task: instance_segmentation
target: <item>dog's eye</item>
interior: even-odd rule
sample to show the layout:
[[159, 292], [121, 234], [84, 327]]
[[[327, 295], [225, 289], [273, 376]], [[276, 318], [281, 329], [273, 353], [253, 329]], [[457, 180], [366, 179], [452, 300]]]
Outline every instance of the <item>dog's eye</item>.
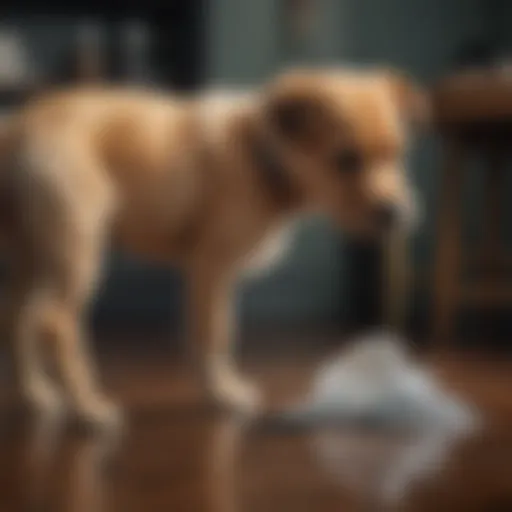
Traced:
[[361, 171], [364, 165], [364, 160], [361, 154], [357, 149], [353, 148], [344, 148], [335, 154], [333, 163], [336, 170], [341, 173], [356, 173]]

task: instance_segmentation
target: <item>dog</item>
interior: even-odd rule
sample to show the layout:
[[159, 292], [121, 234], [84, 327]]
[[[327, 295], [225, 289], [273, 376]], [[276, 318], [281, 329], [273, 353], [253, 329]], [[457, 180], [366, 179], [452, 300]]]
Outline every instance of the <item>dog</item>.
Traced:
[[[84, 314], [100, 283], [102, 256], [111, 243], [142, 257], [180, 267], [187, 279], [186, 308], [188, 332], [206, 394], [217, 404], [239, 410], [254, 410], [260, 402], [258, 390], [238, 373], [231, 352], [235, 324], [231, 293], [240, 275], [258, 266], [266, 266], [279, 257], [288, 224], [301, 214], [324, 213], [344, 229], [368, 236], [378, 236], [397, 224], [411, 222], [415, 202], [404, 171], [404, 153], [408, 145], [409, 121], [420, 121], [426, 112], [426, 96], [407, 79], [387, 70], [294, 69], [283, 72], [256, 91], [233, 93], [209, 91], [189, 98], [130, 88], [92, 86], [50, 91], [29, 101], [5, 120], [0, 138], [0, 228], [11, 263], [7, 290], [9, 323], [22, 397], [35, 410], [52, 411], [62, 407], [64, 393], [75, 416], [93, 424], [104, 425], [120, 420], [120, 409], [102, 394], [82, 326]], [[62, 389], [48, 376], [43, 356], [46, 350], [56, 364]]]

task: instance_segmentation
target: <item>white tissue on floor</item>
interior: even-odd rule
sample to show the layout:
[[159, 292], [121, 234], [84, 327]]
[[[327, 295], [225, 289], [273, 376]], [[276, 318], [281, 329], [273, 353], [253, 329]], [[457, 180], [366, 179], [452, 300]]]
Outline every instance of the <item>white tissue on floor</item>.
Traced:
[[409, 355], [404, 342], [395, 336], [388, 334], [375, 334], [358, 340], [348, 349], [343, 351], [319, 370], [314, 381], [312, 391], [305, 402], [286, 411], [283, 418], [299, 422], [313, 422], [329, 420], [337, 420], [361, 422], [377, 426], [413, 428], [440, 427], [445, 428], [464, 429], [474, 427], [477, 418], [470, 408], [445, 391], [436, 381], [434, 375], [414, 361]]

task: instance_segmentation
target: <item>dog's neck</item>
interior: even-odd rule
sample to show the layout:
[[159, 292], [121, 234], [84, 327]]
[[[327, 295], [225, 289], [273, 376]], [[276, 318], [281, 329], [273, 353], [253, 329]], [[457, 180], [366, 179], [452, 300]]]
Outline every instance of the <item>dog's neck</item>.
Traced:
[[293, 182], [285, 163], [278, 153], [267, 143], [259, 138], [255, 138], [250, 141], [250, 155], [253, 160], [261, 182], [263, 186], [267, 189], [273, 199], [278, 205], [287, 210], [292, 209], [298, 204], [298, 192], [296, 184]]
[[253, 125], [248, 130], [246, 139], [249, 151], [249, 154], [261, 185], [268, 193], [270, 198], [278, 209], [284, 212], [289, 213], [300, 209], [303, 202], [303, 194], [298, 184], [294, 178], [294, 175], [284, 157], [278, 150], [273, 142], [264, 132], [261, 128]]

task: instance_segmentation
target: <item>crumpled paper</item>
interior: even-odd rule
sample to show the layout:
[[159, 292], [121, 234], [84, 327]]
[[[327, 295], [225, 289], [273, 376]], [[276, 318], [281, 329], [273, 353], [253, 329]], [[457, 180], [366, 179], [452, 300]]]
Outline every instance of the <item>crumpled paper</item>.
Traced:
[[311, 391], [304, 401], [292, 406], [278, 414], [274, 419], [290, 424], [301, 425], [325, 424], [331, 422], [339, 422], [381, 428], [419, 430], [438, 428], [453, 430], [472, 429], [481, 422], [475, 409], [444, 389], [433, 373], [413, 359], [410, 355], [405, 341], [390, 333], [374, 333], [355, 340], [353, 344], [320, 367], [314, 379]]

